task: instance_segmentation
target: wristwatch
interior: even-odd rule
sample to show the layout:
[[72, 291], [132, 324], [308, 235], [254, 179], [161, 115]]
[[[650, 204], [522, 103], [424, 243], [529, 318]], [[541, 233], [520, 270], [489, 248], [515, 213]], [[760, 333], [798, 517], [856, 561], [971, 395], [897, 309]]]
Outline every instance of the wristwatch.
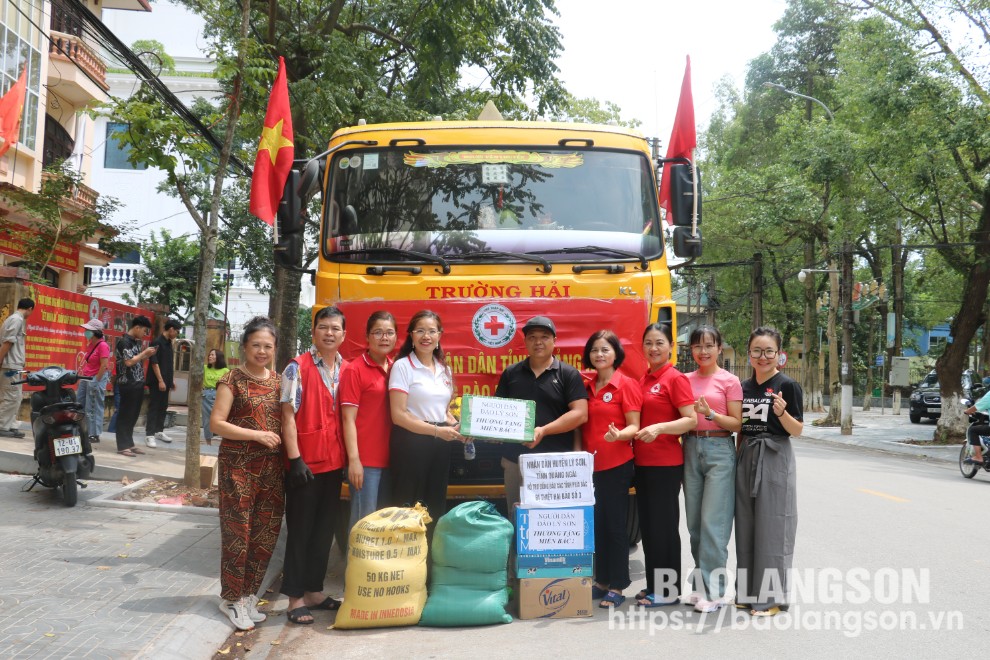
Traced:
[[713, 421], [715, 415], [714, 411], [710, 410], [709, 414], [705, 415], [704, 418], [709, 421]]

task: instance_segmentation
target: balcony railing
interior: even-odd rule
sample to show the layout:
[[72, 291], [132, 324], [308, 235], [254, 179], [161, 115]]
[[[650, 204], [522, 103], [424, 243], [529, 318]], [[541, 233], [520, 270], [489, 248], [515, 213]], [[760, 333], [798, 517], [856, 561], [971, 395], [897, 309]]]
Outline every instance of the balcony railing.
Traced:
[[109, 86], [106, 80], [106, 65], [98, 55], [84, 43], [80, 37], [52, 30], [50, 34], [50, 57], [70, 62], [78, 66], [100, 87], [105, 91], [109, 91]]
[[[63, 200], [63, 207], [66, 211], [80, 215], [84, 213], [94, 212], [99, 195], [97, 191], [83, 184], [79, 183], [73, 189], [71, 196]], [[43, 170], [42, 175], [42, 185], [55, 175]]]

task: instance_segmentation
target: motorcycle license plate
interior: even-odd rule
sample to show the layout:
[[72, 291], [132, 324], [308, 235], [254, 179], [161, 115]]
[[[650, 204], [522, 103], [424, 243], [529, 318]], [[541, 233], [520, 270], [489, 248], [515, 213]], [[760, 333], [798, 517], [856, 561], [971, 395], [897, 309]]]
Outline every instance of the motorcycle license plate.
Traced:
[[56, 457], [82, 453], [81, 436], [72, 436], [54, 439], [54, 449]]
[[941, 413], [941, 408], [939, 407], [930, 407], [926, 410], [930, 413]]

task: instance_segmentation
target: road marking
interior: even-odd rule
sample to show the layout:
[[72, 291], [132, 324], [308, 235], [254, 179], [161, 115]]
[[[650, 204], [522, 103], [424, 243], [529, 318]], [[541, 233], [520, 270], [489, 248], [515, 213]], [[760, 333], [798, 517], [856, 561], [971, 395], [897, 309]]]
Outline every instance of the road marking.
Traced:
[[887, 499], [893, 501], [897, 502], [906, 503], [910, 501], [910, 500], [880, 492], [862, 488], [858, 491], [868, 494]]

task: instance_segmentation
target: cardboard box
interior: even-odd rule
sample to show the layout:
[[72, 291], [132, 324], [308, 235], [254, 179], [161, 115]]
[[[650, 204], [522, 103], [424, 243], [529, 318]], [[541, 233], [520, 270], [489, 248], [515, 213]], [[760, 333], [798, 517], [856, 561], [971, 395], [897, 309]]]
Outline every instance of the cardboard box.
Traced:
[[521, 578], [554, 578], [577, 577], [593, 577], [594, 555], [590, 553], [570, 553], [553, 555], [539, 554], [516, 555], [516, 577]]
[[593, 617], [591, 592], [592, 580], [587, 578], [538, 579], [520, 579], [519, 584], [519, 619]]
[[555, 453], [524, 454], [519, 457], [519, 464], [522, 483], [520, 491], [520, 506], [531, 508], [566, 508], [578, 506], [589, 506], [595, 504], [593, 477], [594, 458], [589, 452], [561, 452]]
[[558, 555], [570, 553], [594, 553], [594, 517], [593, 506], [557, 509], [536, 509], [516, 508], [516, 533], [517, 555], [533, 554]]

